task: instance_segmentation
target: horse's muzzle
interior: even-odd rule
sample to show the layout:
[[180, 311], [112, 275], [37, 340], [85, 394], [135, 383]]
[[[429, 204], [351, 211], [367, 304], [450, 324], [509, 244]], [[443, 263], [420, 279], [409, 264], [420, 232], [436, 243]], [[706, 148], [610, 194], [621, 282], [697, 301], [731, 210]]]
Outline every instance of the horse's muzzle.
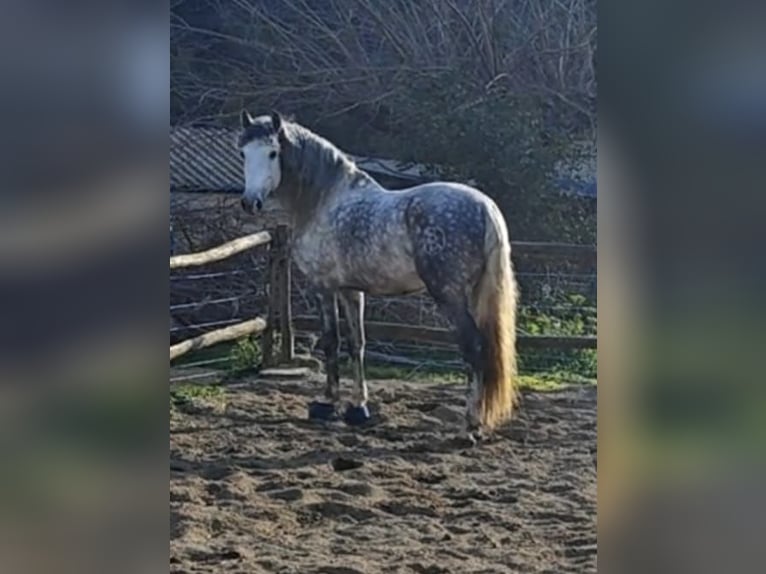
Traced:
[[262, 208], [262, 200], [258, 199], [252, 200], [248, 198], [244, 197], [241, 200], [241, 204], [242, 208], [246, 213], [250, 214], [254, 214], [254, 210], [257, 209], [259, 212]]

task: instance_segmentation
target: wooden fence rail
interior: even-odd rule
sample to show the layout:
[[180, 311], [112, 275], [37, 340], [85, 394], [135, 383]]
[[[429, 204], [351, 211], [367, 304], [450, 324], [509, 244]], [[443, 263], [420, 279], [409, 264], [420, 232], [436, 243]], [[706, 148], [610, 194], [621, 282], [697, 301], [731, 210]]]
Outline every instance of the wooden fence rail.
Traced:
[[[366, 321], [364, 326], [368, 339], [375, 339], [402, 342], [406, 341], [424, 343], [436, 346], [451, 347], [456, 347], [453, 333], [448, 329], [436, 327], [428, 327], [384, 322]], [[592, 349], [596, 348], [598, 339], [594, 336], [541, 336], [517, 335], [517, 344], [523, 348]], [[293, 325], [296, 332], [306, 333], [317, 332], [321, 327], [319, 319], [311, 316], [299, 316], [293, 318]], [[346, 328], [345, 320], [341, 318], [340, 323], [342, 329]]]
[[595, 246], [586, 245], [522, 241], [511, 241], [511, 248], [512, 257], [522, 256], [533, 257], [548, 259], [560, 259], [595, 265], [597, 261], [597, 251]]
[[170, 258], [170, 270], [203, 265], [220, 261], [242, 252], [261, 246], [268, 245], [269, 249], [269, 301], [267, 318], [259, 317], [212, 331], [178, 342], [170, 347], [169, 355], [171, 361], [191, 351], [261, 333], [263, 338], [264, 364], [270, 364], [272, 360], [272, 351], [275, 328], [279, 327], [282, 341], [281, 358], [285, 363], [292, 360], [294, 351], [290, 310], [289, 289], [290, 285], [289, 264], [289, 235], [286, 226], [278, 226], [273, 232], [263, 231], [239, 238], [202, 252], [175, 256]]
[[272, 239], [271, 234], [267, 231], [262, 231], [233, 240], [211, 249], [198, 253], [178, 255], [170, 258], [170, 269], [182, 268], [207, 264], [225, 259], [244, 251], [262, 245], [268, 244]]
[[170, 360], [177, 358], [184, 354], [193, 350], [197, 350], [223, 342], [231, 341], [262, 332], [266, 327], [266, 322], [262, 317], [253, 319], [212, 331], [203, 334], [180, 342], [170, 347]]
[[[279, 225], [273, 232], [263, 231], [239, 238], [202, 252], [170, 257], [170, 270], [213, 263], [253, 248], [265, 245], [269, 247], [269, 258], [267, 282], [267, 317], [259, 317], [202, 334], [170, 346], [170, 361], [174, 360], [186, 353], [220, 343], [258, 334], [262, 334], [263, 366], [273, 366], [275, 362], [274, 351], [275, 333], [279, 333], [281, 345], [278, 363], [287, 364], [294, 359], [294, 332], [318, 332], [320, 328], [319, 318], [311, 316], [292, 317], [291, 300], [291, 259], [288, 227]], [[449, 329], [370, 321], [364, 324], [369, 339], [417, 342], [443, 347], [455, 347], [454, 337]], [[591, 246], [512, 241], [513, 257], [553, 258], [596, 264], [596, 248]], [[523, 348], [594, 349], [598, 345], [596, 336], [539, 336], [517, 335], [518, 345]], [[341, 326], [345, 328], [345, 321], [341, 321]]]

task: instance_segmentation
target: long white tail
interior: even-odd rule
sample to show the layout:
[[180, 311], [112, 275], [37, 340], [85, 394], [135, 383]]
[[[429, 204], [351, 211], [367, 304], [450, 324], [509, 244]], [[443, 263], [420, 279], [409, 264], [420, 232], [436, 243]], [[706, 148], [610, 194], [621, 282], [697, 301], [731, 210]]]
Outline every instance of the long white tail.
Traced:
[[516, 316], [518, 291], [510, 258], [510, 243], [504, 218], [496, 205], [492, 204], [487, 219], [487, 229], [485, 239], [485, 266], [483, 274], [474, 292], [473, 303], [473, 316], [484, 338], [483, 359], [483, 382], [481, 386], [479, 411], [480, 421], [488, 429], [492, 429], [510, 418], [517, 401], [516, 350]]

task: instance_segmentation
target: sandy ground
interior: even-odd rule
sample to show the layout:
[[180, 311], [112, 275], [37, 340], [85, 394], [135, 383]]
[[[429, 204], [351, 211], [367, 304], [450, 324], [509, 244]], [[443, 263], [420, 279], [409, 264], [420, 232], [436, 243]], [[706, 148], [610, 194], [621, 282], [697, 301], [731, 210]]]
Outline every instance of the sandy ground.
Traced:
[[316, 423], [305, 420], [308, 402], [320, 389], [320, 381], [268, 381], [249, 379], [227, 386], [224, 403], [190, 408], [171, 416], [171, 525], [170, 572], [284, 573], [307, 574], [413, 573], [596, 572], [596, 389], [583, 388], [547, 393], [525, 393], [519, 418], [492, 440], [474, 449], [466, 448], [454, 439], [461, 423], [463, 392], [462, 387], [383, 381], [371, 381], [371, 404], [377, 422], [369, 428], [348, 428], [342, 423]]

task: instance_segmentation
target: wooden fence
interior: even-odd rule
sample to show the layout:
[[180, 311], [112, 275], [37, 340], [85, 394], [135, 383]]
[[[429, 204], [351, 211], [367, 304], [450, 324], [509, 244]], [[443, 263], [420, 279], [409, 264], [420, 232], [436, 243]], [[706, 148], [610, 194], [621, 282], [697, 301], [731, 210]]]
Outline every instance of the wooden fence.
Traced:
[[220, 261], [247, 250], [262, 246], [269, 246], [269, 297], [266, 317], [258, 317], [208, 332], [182, 341], [170, 346], [170, 357], [171, 361], [191, 351], [197, 350], [220, 343], [239, 339], [256, 334], [262, 334], [263, 355], [266, 364], [272, 363], [274, 335], [275, 330], [279, 330], [281, 337], [281, 349], [280, 358], [282, 362], [289, 362], [294, 356], [294, 337], [292, 333], [291, 316], [289, 295], [290, 291], [290, 263], [288, 233], [287, 227], [281, 225], [272, 232], [264, 231], [239, 238], [202, 252], [175, 256], [170, 258], [170, 270], [205, 265]]
[[[204, 265], [222, 260], [247, 250], [262, 246], [269, 246], [267, 317], [258, 317], [187, 339], [169, 347], [171, 361], [191, 351], [257, 334], [262, 334], [263, 366], [272, 366], [277, 363], [288, 364], [294, 359], [294, 341], [296, 332], [319, 332], [320, 326], [318, 318], [310, 316], [292, 316], [291, 301], [291, 262], [289, 232], [287, 226], [279, 226], [272, 231], [264, 231], [240, 238], [203, 252], [170, 257], [170, 269]], [[365, 327], [369, 339], [426, 343], [438, 347], [455, 348], [453, 336], [449, 329], [373, 321], [367, 321]], [[596, 248], [590, 246], [526, 242], [512, 242], [512, 257], [517, 258], [560, 258], [572, 262], [596, 266]], [[597, 344], [596, 336], [572, 336], [516, 335], [519, 348], [578, 349], [595, 349]], [[280, 341], [279, 357], [275, 357], [274, 345], [277, 333]]]

